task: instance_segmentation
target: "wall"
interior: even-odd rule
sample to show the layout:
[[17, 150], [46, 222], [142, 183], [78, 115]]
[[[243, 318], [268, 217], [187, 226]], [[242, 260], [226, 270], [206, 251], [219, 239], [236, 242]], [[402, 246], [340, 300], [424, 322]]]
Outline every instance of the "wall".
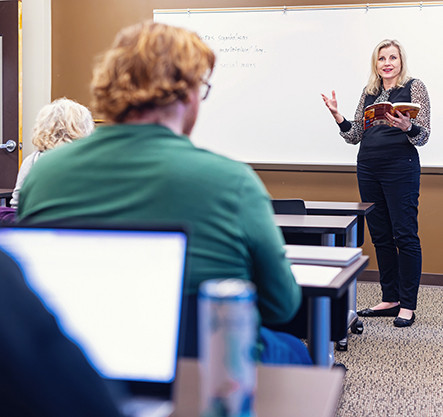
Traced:
[[[260, 176], [271, 194], [278, 199], [289, 196], [302, 198], [306, 200], [342, 201], [359, 201], [358, 187], [355, 174], [351, 173], [280, 172], [276, 171], [258, 171]], [[443, 272], [443, 261], [440, 251], [443, 229], [441, 218], [441, 209], [443, 205], [443, 175], [436, 175], [426, 174], [421, 176], [421, 191], [419, 213], [419, 233], [421, 238], [423, 253], [423, 272], [438, 274]], [[370, 263], [367, 269], [377, 269], [374, 252], [369, 235], [366, 229], [365, 242], [363, 247], [364, 253], [370, 256]]]
[[23, 158], [33, 151], [33, 146], [31, 140], [33, 125], [37, 114], [40, 108], [51, 101], [51, 0], [22, 0], [22, 25], [23, 47]]
[[[95, 56], [109, 45], [118, 29], [146, 18], [152, 18], [152, 9], [219, 7], [254, 7], [281, 6], [283, 2], [272, 0], [215, 0], [211, 1], [183, 0], [95, 0], [52, 0], [52, 99], [62, 96], [73, 98], [87, 105], [90, 99], [89, 92], [89, 85], [93, 60]], [[359, 199], [355, 173], [294, 172], [282, 171], [258, 171], [271, 194], [275, 197], [295, 196], [310, 200], [355, 201]], [[443, 224], [438, 213], [443, 205], [443, 175], [426, 174], [422, 176], [419, 223], [423, 249], [423, 271], [430, 273], [443, 273], [443, 258], [440, 254], [440, 241], [443, 235]], [[310, 0], [298, 1], [288, 0], [285, 5], [292, 6], [307, 4], [333, 4], [342, 3], [353, 4], [357, 1], [344, 1]], [[376, 269], [374, 253], [367, 236], [363, 251], [371, 257], [369, 269]]]

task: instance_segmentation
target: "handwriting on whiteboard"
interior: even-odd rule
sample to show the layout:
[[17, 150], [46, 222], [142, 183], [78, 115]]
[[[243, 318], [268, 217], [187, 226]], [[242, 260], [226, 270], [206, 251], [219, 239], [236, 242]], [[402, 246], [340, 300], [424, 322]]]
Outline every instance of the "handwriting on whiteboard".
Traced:
[[217, 58], [219, 67], [227, 69], [231, 68], [250, 69], [258, 68], [259, 62], [256, 57], [266, 54], [267, 50], [263, 46], [255, 44], [251, 38], [251, 36], [244, 33], [234, 32], [232, 33], [205, 33], [200, 35], [200, 38], [208, 44], [215, 51]]

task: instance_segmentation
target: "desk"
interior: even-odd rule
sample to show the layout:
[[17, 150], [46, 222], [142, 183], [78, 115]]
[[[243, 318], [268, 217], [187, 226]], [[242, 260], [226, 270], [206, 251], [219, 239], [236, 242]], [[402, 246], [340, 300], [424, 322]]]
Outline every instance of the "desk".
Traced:
[[[364, 225], [364, 215], [373, 209], [373, 203], [355, 203], [311, 202], [305, 202], [306, 207], [310, 206], [310, 212], [318, 214], [298, 215], [274, 215], [276, 223], [281, 227], [284, 232], [303, 233], [318, 233], [322, 235], [322, 245], [329, 246], [335, 246], [335, 235], [345, 235], [345, 246], [356, 247], [358, 242], [357, 220], [360, 215]], [[353, 333], [361, 333], [363, 330], [362, 323], [358, 321], [358, 317], [356, 311], [356, 281], [349, 286], [348, 297], [349, 310], [347, 314], [348, 316], [348, 325]], [[337, 343], [337, 350], [347, 350], [347, 337]], [[336, 215], [320, 215], [319, 212], [326, 212], [333, 213]], [[357, 213], [357, 215], [349, 216], [342, 214], [351, 212]], [[364, 227], [361, 232], [364, 234]], [[360, 241], [364, 238], [360, 236]]]
[[[364, 242], [364, 232], [365, 216], [372, 211], [375, 207], [374, 203], [352, 202], [337, 202], [315, 201], [305, 201], [305, 206], [308, 214], [313, 215], [335, 215], [340, 216], [357, 215], [357, 229], [356, 246], [361, 247]], [[356, 311], [356, 294], [357, 290], [356, 283], [355, 281], [349, 288], [348, 304], [349, 302], [348, 323], [353, 333], [360, 333], [363, 331], [363, 327], [362, 323], [358, 321], [358, 317]], [[347, 338], [337, 344], [337, 350], [347, 350]]]
[[[331, 337], [331, 299], [340, 297], [347, 291], [349, 286], [354, 282], [356, 278], [366, 267], [369, 261], [368, 256], [361, 256], [357, 261], [346, 267], [326, 286], [302, 285], [303, 296], [308, 299], [308, 348], [314, 364], [324, 366], [330, 366], [329, 348]], [[315, 252], [315, 245], [313, 249]]]
[[375, 208], [374, 203], [348, 202], [336, 202], [314, 201], [305, 201], [305, 205], [308, 215], [331, 215], [346, 216], [353, 215], [357, 216], [357, 239], [356, 246], [362, 246], [364, 242], [364, 228], [365, 216]]
[[322, 245], [329, 246], [335, 246], [335, 235], [345, 235], [346, 246], [355, 246], [357, 238], [357, 216], [336, 216], [330, 215], [326, 216], [320, 215], [296, 215], [276, 214], [274, 217], [276, 223], [284, 232], [320, 234], [322, 237]]
[[4, 189], [0, 188], [0, 206], [6, 206], [9, 202], [9, 201], [12, 197], [12, 195], [13, 189]]
[[[258, 379], [256, 399], [257, 417], [334, 417], [341, 394], [344, 375], [342, 369], [329, 369], [310, 367], [293, 366], [291, 367], [258, 365]], [[174, 401], [176, 409], [173, 415], [175, 417], [199, 416], [199, 393], [200, 387], [198, 363], [196, 359], [179, 359], [178, 374], [176, 385], [177, 389], [174, 393]]]

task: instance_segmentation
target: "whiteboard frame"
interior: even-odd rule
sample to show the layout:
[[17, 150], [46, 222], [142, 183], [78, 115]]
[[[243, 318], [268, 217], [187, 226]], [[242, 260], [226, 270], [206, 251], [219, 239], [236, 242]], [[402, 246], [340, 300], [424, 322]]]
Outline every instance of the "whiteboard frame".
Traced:
[[290, 6], [258, 7], [247, 7], [225, 8], [203, 8], [181, 9], [154, 9], [154, 14], [158, 14], [207, 13], [230, 12], [243, 12], [252, 11], [256, 12], [263, 11], [278, 11], [283, 12], [293, 10], [328, 10], [351, 9], [371, 9], [389, 7], [417, 7], [442, 6], [443, 2], [431, 1], [425, 1], [423, 2], [409, 2], [387, 3], [347, 4], [325, 5]]

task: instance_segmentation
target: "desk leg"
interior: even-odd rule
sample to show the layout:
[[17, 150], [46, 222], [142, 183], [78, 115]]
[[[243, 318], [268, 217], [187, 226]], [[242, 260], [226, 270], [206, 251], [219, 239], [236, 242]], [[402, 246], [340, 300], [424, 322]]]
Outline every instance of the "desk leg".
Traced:
[[309, 299], [308, 306], [308, 346], [310, 354], [314, 364], [320, 366], [329, 367], [330, 365], [329, 349], [331, 337], [331, 317], [330, 313], [331, 309], [331, 302], [329, 297], [314, 297]]
[[335, 246], [335, 234], [327, 234], [327, 233], [321, 235], [321, 246]]
[[[350, 326], [359, 319], [356, 313], [356, 299], [357, 293], [356, 278], [349, 287], [348, 292], [348, 304], [349, 308], [348, 315], [348, 325]], [[346, 246], [352, 247], [356, 247], [357, 243], [357, 238], [358, 232], [357, 223], [350, 231], [349, 235], [347, 237], [347, 241]]]
[[[326, 354], [323, 349], [324, 349], [325, 344], [322, 340], [321, 345], [322, 343], [321, 353], [317, 353], [321, 359], [314, 359], [314, 355], [313, 351], [314, 349], [310, 351], [312, 357], [315, 364], [323, 366], [331, 366], [335, 362], [333, 344], [330, 340], [331, 329], [329, 324], [327, 329], [329, 336], [328, 343], [329, 349], [328, 358], [326, 362]], [[335, 234], [322, 234], [321, 239], [321, 246], [330, 246], [334, 247], [335, 245], [336, 238]], [[330, 321], [330, 313], [331, 315], [330, 306], [330, 299], [328, 299], [328, 311], [329, 323]], [[310, 313], [315, 314], [313, 311], [315, 307], [313, 307]], [[309, 345], [312, 344], [308, 341]], [[314, 299], [310, 301], [314, 302]], [[322, 363], [316, 361], [318, 360]], [[320, 311], [320, 308], [317, 310]], [[315, 345], [315, 342], [312, 343]]]
[[357, 223], [347, 232], [346, 239], [346, 246], [351, 247], [357, 247], [358, 227], [358, 223]]
[[357, 280], [355, 278], [354, 281], [349, 285], [348, 290], [348, 304], [349, 308], [348, 315], [348, 326], [350, 326], [354, 324], [358, 319], [358, 317], [356, 311], [357, 284]]
[[[358, 317], [356, 311], [357, 282], [355, 278], [354, 280], [350, 285], [348, 289], [348, 315], [347, 319], [348, 327], [352, 330], [354, 325], [358, 322]], [[358, 239], [358, 221], [353, 227], [347, 234], [346, 239], [346, 247], [357, 247]], [[337, 350], [347, 350], [347, 342], [348, 338], [346, 334], [346, 337], [337, 343]]]
[[358, 215], [357, 218], [357, 243], [356, 247], [359, 247], [363, 246], [364, 242], [365, 224], [365, 215]]

